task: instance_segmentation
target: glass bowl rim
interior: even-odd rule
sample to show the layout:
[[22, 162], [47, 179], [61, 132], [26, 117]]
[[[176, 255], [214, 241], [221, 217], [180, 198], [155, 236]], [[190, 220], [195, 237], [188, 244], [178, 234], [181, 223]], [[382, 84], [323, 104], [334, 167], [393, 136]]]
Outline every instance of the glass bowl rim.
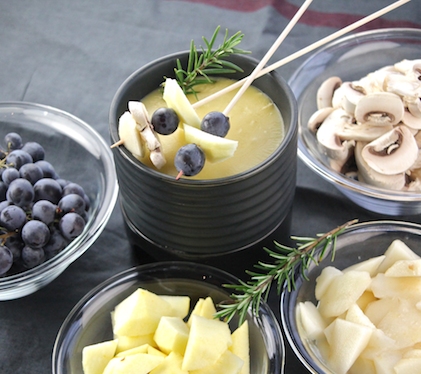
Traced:
[[[299, 158], [305, 164], [313, 171], [340, 189], [344, 189], [356, 194], [361, 194], [368, 197], [395, 202], [409, 202], [407, 201], [421, 202], [421, 193], [417, 193], [409, 191], [400, 191], [390, 190], [383, 188], [371, 186], [365, 183], [359, 182], [343, 175], [335, 171], [320, 161], [310, 152], [302, 138], [301, 133], [302, 124], [298, 123], [298, 141], [297, 154]], [[413, 28], [383, 28], [359, 32], [339, 38], [327, 44], [319, 49], [305, 60], [294, 72], [289, 79], [288, 83], [293, 91], [295, 87], [294, 82], [301, 73], [303, 69], [320, 55], [338, 47], [345, 47], [351, 45], [357, 45], [359, 41], [366, 41], [387, 40], [384, 36], [389, 36], [394, 38], [417, 37], [421, 42], [421, 29]], [[299, 99], [297, 97], [297, 106], [298, 104]]]

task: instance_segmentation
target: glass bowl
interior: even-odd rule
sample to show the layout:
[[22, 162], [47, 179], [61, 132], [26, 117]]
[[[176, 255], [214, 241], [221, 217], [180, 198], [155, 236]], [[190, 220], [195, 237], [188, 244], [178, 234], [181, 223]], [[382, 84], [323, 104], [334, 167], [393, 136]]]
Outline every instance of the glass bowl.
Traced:
[[331, 183], [343, 194], [355, 203], [368, 210], [392, 216], [399, 215], [414, 215], [421, 213], [421, 192], [395, 191], [374, 187], [344, 175], [332, 169], [327, 158], [319, 149], [315, 135], [308, 128], [307, 124], [310, 117], [316, 110], [316, 94], [321, 82], [332, 76], [339, 76], [343, 82], [357, 80], [384, 66], [393, 64], [404, 59], [419, 59], [421, 47], [421, 29], [398, 28], [394, 29], [382, 29], [358, 33], [339, 39], [323, 47], [306, 60], [294, 73], [289, 80], [289, 84], [297, 99], [299, 112], [298, 119], [299, 134], [298, 139], [298, 157], [314, 172]]
[[401, 221], [386, 220], [382, 221], [373, 221], [355, 224], [346, 229], [337, 239], [335, 257], [333, 262], [328, 254], [318, 266], [312, 265], [307, 272], [308, 280], [303, 279], [301, 268], [297, 267], [295, 273], [296, 288], [289, 292], [285, 285], [282, 291], [280, 301], [281, 323], [287, 340], [298, 359], [310, 373], [333, 373], [320, 358], [317, 349], [311, 341], [300, 333], [300, 327], [296, 318], [296, 307], [300, 302], [307, 301], [316, 302], [315, 295], [315, 281], [325, 267], [332, 266], [341, 269], [376, 256], [382, 255], [393, 240], [400, 239], [419, 255], [421, 255], [421, 225]]
[[7, 300], [19, 298], [31, 294], [52, 281], [91, 246], [103, 230], [112, 212], [116, 202], [118, 189], [113, 158], [109, 147], [98, 133], [90, 126], [73, 115], [52, 107], [32, 103], [20, 102], [2, 102], [0, 106], [0, 127], [3, 137], [9, 132], [16, 132], [20, 134], [24, 142], [33, 141], [40, 143], [45, 151], [45, 160], [51, 162], [59, 177], [80, 184], [84, 189], [90, 200], [89, 219], [82, 234], [74, 240], [60, 253], [34, 268], [9, 276], [0, 277], [0, 300]]
[[[160, 295], [188, 295], [191, 299], [191, 308], [198, 299], [211, 296], [216, 304], [228, 299], [230, 294], [229, 289], [224, 288], [222, 284], [233, 283], [238, 283], [238, 279], [230, 274], [213, 267], [182, 261], [160, 262], [136, 267], [122, 272], [105, 281], [90, 292], [74, 307], [64, 322], [57, 336], [53, 351], [52, 368], [53, 374], [59, 374], [82, 373], [82, 351], [83, 347], [90, 344], [112, 339], [112, 331], [110, 313], [115, 306], [139, 287], [144, 288]], [[260, 309], [259, 315], [255, 317], [249, 314], [247, 318], [250, 331], [250, 356], [251, 374], [278, 374], [283, 372], [284, 358], [284, 346], [279, 325], [268, 305], [264, 303]], [[238, 322], [234, 318], [231, 322], [234, 328], [238, 327]]]

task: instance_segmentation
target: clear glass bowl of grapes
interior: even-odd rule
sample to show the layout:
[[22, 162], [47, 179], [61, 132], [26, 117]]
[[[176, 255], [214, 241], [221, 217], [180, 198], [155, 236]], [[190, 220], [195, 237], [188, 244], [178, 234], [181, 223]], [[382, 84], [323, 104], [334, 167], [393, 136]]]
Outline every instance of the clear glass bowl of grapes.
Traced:
[[0, 300], [16, 299], [32, 293], [51, 282], [90, 247], [101, 233], [107, 223], [116, 201], [118, 188], [116, 182], [114, 163], [109, 147], [98, 133], [86, 123], [71, 114], [55, 108], [34, 103], [18, 102], [2, 102], [0, 106], [0, 128], [2, 133], [0, 149], [0, 228]]
[[127, 372], [132, 365], [143, 368], [145, 372], [170, 372], [245, 373], [276, 374], [283, 373], [285, 354], [280, 326], [270, 307], [263, 301], [257, 313], [246, 312], [241, 319], [238, 313], [228, 321], [220, 316], [221, 306], [231, 302], [232, 291], [225, 284], [238, 284], [239, 280], [234, 276], [217, 268], [185, 261], [151, 263], [126, 270], [110, 278], [88, 293], [71, 311], [58, 333], [53, 351], [52, 374], [72, 374], [102, 372]]

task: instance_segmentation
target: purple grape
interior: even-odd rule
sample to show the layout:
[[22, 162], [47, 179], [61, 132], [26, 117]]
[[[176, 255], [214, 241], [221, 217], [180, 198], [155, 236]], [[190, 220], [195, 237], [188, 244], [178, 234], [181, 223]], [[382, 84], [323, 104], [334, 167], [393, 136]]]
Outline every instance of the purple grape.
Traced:
[[160, 134], [164, 135], [168, 135], [174, 132], [178, 127], [180, 121], [178, 115], [173, 109], [164, 107], [156, 110], [152, 115], [151, 119], [151, 123], [155, 131]]
[[33, 248], [27, 245], [25, 245], [22, 249], [21, 258], [24, 266], [29, 269], [39, 265], [45, 261], [45, 254], [43, 249], [41, 248]]
[[27, 207], [33, 202], [34, 198], [34, 188], [31, 183], [27, 180], [22, 178], [17, 178], [11, 182], [7, 191], [6, 196], [7, 200], [14, 204], [19, 206], [23, 208]]
[[0, 246], [0, 275], [3, 275], [7, 273], [12, 266], [13, 264], [13, 256], [11, 251], [5, 246]]
[[16, 205], [9, 205], [2, 210], [0, 214], [0, 222], [3, 227], [9, 231], [13, 231], [20, 230], [27, 221], [26, 213], [23, 209]]
[[21, 234], [22, 239], [25, 244], [33, 248], [41, 248], [47, 244], [50, 237], [50, 231], [47, 225], [41, 221], [35, 220], [30, 220], [22, 227]]
[[80, 235], [83, 231], [85, 226], [85, 222], [83, 218], [79, 214], [72, 212], [66, 214], [60, 219], [59, 224], [59, 229], [64, 238], [71, 240], [75, 238]]
[[14, 150], [22, 148], [22, 144], [23, 145], [21, 136], [17, 133], [13, 132], [9, 132], [11, 133], [6, 134], [4, 138], [5, 143], [8, 150]]
[[34, 162], [41, 160], [44, 160], [45, 155], [45, 151], [43, 147], [37, 142], [26, 142], [21, 149], [25, 151], [30, 154]]
[[52, 164], [47, 161], [43, 160], [40, 160], [33, 163], [40, 167], [43, 172], [44, 179], [45, 178], [59, 179], [59, 177], [55, 170], [55, 169], [52, 165]]
[[65, 195], [74, 194], [78, 194], [83, 198], [85, 193], [83, 188], [78, 184], [73, 182], [68, 182], [63, 188], [63, 196]]
[[64, 214], [71, 212], [74, 212], [79, 214], [80, 215], [84, 214], [85, 208], [85, 202], [84, 198], [77, 194], [72, 193], [64, 196], [61, 199], [58, 203], [58, 207], [60, 211]]
[[57, 211], [57, 205], [54, 204], [47, 200], [40, 200], [36, 202], [35, 202], [32, 207], [32, 218], [43, 222], [47, 225], [49, 225], [53, 223], [56, 217]]
[[54, 204], [58, 203], [62, 196], [62, 189], [59, 183], [55, 179], [49, 178], [43, 178], [36, 182], [34, 186], [34, 190], [35, 194], [34, 201], [44, 200], [48, 200]]
[[50, 238], [48, 242], [43, 248], [47, 259], [51, 258], [58, 254], [59, 253], [68, 245], [69, 241], [69, 240], [65, 239], [58, 229], [54, 228], [49, 229], [51, 233]]
[[44, 177], [43, 176], [43, 172], [39, 166], [34, 164], [34, 163], [23, 164], [22, 166], [19, 170], [19, 173], [20, 177], [26, 179], [33, 185], [39, 180]]
[[7, 185], [5, 186], [9, 186], [12, 181], [20, 177], [20, 173], [19, 172], [16, 168], [12, 167], [5, 168], [2, 174], [2, 181]]
[[202, 120], [201, 125], [201, 130], [214, 135], [221, 137], [225, 137], [230, 129], [230, 125], [229, 118], [220, 112], [214, 111], [205, 115]]
[[187, 144], [178, 150], [174, 159], [174, 163], [176, 168], [179, 172], [178, 178], [182, 175], [189, 176], [193, 176], [199, 173], [203, 169], [205, 161], [205, 155], [201, 148], [194, 144]]
[[12, 166], [19, 170], [21, 166], [27, 163], [31, 163], [33, 162], [32, 158], [29, 153], [20, 149], [16, 149], [11, 152], [7, 155], [6, 160], [7, 165]]

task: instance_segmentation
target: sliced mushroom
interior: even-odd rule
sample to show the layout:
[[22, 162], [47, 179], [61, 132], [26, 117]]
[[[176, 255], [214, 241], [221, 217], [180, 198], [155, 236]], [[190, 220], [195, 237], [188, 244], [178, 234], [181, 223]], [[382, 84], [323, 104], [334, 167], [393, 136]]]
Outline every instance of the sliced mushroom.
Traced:
[[359, 141], [370, 142], [376, 139], [389, 131], [393, 130], [393, 125], [375, 126], [365, 123], [362, 124], [358, 123], [354, 123], [352, 124], [346, 124], [342, 129], [337, 132], [338, 136], [343, 140], [352, 140]]
[[421, 118], [421, 98], [419, 97], [412, 100], [410, 100], [404, 99], [404, 101], [408, 109], [408, 110], [414, 117]]
[[389, 74], [386, 78], [384, 82], [384, 90], [387, 92], [391, 92], [396, 94], [402, 97], [409, 98], [414, 100], [419, 97], [421, 88], [421, 81], [412, 77], [406, 75], [400, 74]]
[[346, 82], [342, 85], [343, 87], [343, 95], [341, 103], [342, 107], [350, 114], [354, 114], [356, 105], [361, 98], [365, 96], [364, 95], [361, 91], [354, 89], [351, 83], [352, 82]]
[[401, 190], [405, 185], [406, 181], [406, 177], [404, 172], [399, 173], [390, 175], [386, 175], [378, 172], [370, 167], [362, 156], [362, 150], [366, 147], [368, 143], [364, 142], [356, 142], [354, 153], [356, 163], [358, 171], [358, 181], [377, 187], [394, 190]]
[[412, 129], [419, 130], [421, 129], [421, 117], [417, 117], [407, 110], [405, 110], [402, 120], [402, 124], [403, 123], [407, 126]]
[[411, 168], [418, 156], [418, 147], [414, 137], [406, 126], [397, 126], [392, 130], [366, 145], [361, 152], [361, 156], [370, 167], [379, 173], [390, 175], [402, 173]]
[[337, 134], [345, 125], [350, 120], [350, 116], [342, 109], [335, 109], [323, 122], [319, 128], [316, 135], [318, 142], [321, 147], [324, 154], [328, 157], [336, 162], [345, 163], [346, 161], [352, 153], [352, 149], [355, 143], [354, 141], [342, 141]]
[[403, 190], [415, 192], [421, 191], [421, 168], [416, 168], [412, 170], [411, 170], [408, 174], [409, 181]]
[[396, 71], [393, 66], [386, 66], [382, 68], [370, 73], [363, 77], [358, 80], [352, 82], [352, 87], [357, 90], [365, 94], [369, 94], [377, 92], [383, 92], [384, 81], [387, 76], [392, 73]]
[[331, 114], [334, 109], [333, 107], [325, 107], [320, 109], [313, 113], [308, 122], [308, 127], [311, 132], [316, 133], [319, 128], [325, 119]]
[[334, 93], [336, 89], [340, 87], [343, 81], [338, 77], [334, 76], [325, 80], [320, 86], [317, 92], [317, 108], [320, 109], [327, 107], [332, 107], [332, 98]]
[[407, 75], [416, 79], [420, 79], [421, 73], [421, 59], [416, 60], [412, 60], [404, 59], [394, 65], [395, 69], [406, 75]]
[[404, 106], [400, 97], [395, 94], [387, 92], [377, 92], [366, 95], [359, 100], [355, 108], [355, 118], [358, 122], [381, 126], [386, 125], [395, 125], [401, 121], [404, 113]]

